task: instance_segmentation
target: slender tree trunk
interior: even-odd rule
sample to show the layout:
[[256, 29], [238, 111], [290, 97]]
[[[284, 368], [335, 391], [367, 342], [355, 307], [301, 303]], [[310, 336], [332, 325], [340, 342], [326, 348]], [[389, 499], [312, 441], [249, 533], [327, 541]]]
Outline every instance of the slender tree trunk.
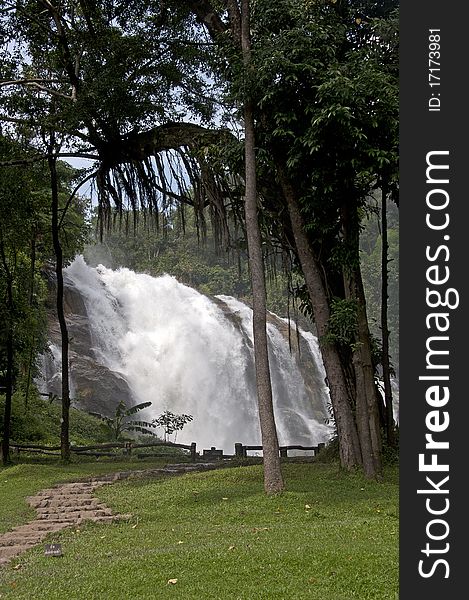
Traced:
[[51, 201], [52, 223], [52, 235], [54, 251], [56, 258], [56, 267], [57, 293], [56, 297], [57, 313], [61, 333], [62, 375], [62, 407], [61, 430], [61, 457], [63, 461], [70, 461], [70, 455], [69, 426], [70, 402], [69, 365], [69, 343], [68, 332], [64, 310], [63, 254], [59, 236], [59, 199], [58, 182], [56, 166], [56, 159], [52, 154], [52, 143], [48, 159], [51, 181]]
[[10, 453], [11, 416], [13, 389], [13, 360], [14, 356], [13, 347], [13, 337], [10, 325], [7, 336], [7, 343], [6, 347], [7, 353], [6, 385], [5, 396], [4, 419], [3, 427], [2, 450], [2, 461], [4, 466], [11, 464]]
[[370, 335], [366, 311], [366, 303], [359, 261], [359, 235], [357, 207], [351, 206], [349, 201], [342, 206], [341, 217], [344, 239], [347, 244], [352, 255], [352, 264], [344, 266], [344, 281], [346, 298], [356, 301], [357, 319], [357, 328], [356, 341], [353, 351], [353, 360], [356, 384], [356, 409], [357, 427], [360, 438], [364, 471], [366, 476], [370, 478], [380, 477], [382, 471], [381, 454], [381, 439], [380, 424], [377, 394], [372, 357]]
[[388, 311], [388, 246], [387, 223], [387, 209], [386, 205], [387, 197], [386, 185], [383, 185], [381, 203], [382, 250], [381, 263], [381, 277], [382, 281], [381, 298], [381, 321], [382, 343], [382, 363], [384, 390], [384, 394], [386, 409], [386, 430], [387, 442], [389, 446], [395, 447], [396, 443], [393, 410], [393, 399], [391, 383], [391, 372], [390, 367], [389, 344]]
[[[266, 291], [264, 266], [260, 231], [257, 212], [256, 165], [253, 106], [251, 101], [247, 99], [244, 106], [245, 136], [245, 216], [253, 298], [253, 327], [257, 396], [263, 451], [264, 477], [264, 486], [267, 494], [273, 494], [282, 491], [284, 486], [280, 463], [278, 439], [274, 416], [268, 352], [268, 343], [266, 325]], [[251, 47], [249, 24], [249, 0], [241, 0], [241, 42], [245, 67], [249, 71]]]
[[2, 450], [2, 463], [5, 466], [11, 463], [10, 454], [11, 414], [13, 390], [14, 347], [13, 342], [13, 325], [12, 321], [14, 304], [13, 299], [13, 285], [12, 276], [6, 259], [2, 237], [0, 244], [2, 264], [4, 269], [7, 286], [7, 303], [8, 317], [6, 347], [6, 356], [7, 360], [5, 386], [5, 401], [3, 425]]
[[294, 238], [299, 259], [311, 302], [322, 356], [327, 376], [334, 416], [338, 434], [341, 466], [348, 470], [361, 466], [362, 462], [360, 443], [351, 403], [346, 379], [339, 354], [336, 347], [324, 339], [327, 332], [329, 316], [329, 303], [319, 267], [308, 240], [295, 191], [284, 172], [283, 167], [278, 160], [277, 165], [282, 190], [286, 200]]
[[[31, 310], [33, 309], [35, 282], [36, 256], [36, 232], [34, 229], [31, 240], [31, 253], [30, 257], [31, 263], [30, 280], [29, 303]], [[25, 394], [25, 408], [28, 404], [31, 383], [35, 344], [35, 336], [31, 340], [30, 352], [29, 356], [27, 378]]]

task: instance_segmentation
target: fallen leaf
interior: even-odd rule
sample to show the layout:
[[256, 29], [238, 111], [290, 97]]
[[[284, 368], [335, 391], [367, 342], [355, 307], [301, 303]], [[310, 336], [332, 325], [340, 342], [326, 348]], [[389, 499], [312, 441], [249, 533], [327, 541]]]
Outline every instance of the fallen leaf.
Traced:
[[229, 546], [228, 550], [233, 550], [236, 548], [234, 547], [236, 546], [232, 545], [230, 546]]
[[185, 541], [180, 540], [176, 543], [181, 544], [185, 543], [183, 542]]
[[307, 510], [311, 509], [311, 506], [307, 504], [305, 506], [306, 511]]
[[178, 580], [177, 578], [173, 578], [168, 580], [167, 584], [176, 584]]
[[228, 498], [227, 497], [223, 497], [222, 500], [228, 500]]
[[21, 569], [23, 565], [22, 564], [18, 564], [13, 567], [16, 571], [17, 570]]

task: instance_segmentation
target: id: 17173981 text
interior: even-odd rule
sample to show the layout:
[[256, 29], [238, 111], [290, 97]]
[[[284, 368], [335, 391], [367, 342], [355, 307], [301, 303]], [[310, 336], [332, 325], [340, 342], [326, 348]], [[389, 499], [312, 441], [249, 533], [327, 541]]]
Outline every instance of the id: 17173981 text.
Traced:
[[439, 112], [441, 109], [441, 101], [439, 89], [440, 89], [440, 75], [441, 65], [440, 60], [441, 58], [440, 29], [428, 29], [428, 82], [431, 92], [428, 102], [428, 110], [431, 112]]

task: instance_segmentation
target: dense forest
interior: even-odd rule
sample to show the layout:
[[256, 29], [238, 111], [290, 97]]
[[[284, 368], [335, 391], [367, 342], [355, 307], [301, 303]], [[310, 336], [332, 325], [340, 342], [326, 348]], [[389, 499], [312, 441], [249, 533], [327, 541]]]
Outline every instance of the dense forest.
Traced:
[[[266, 493], [276, 493], [284, 489], [273, 409], [266, 335], [266, 308], [283, 313], [292, 307], [314, 323], [326, 372], [343, 469], [362, 468], [369, 479], [381, 476], [383, 444], [397, 448], [397, 428], [393, 418], [391, 379], [397, 364], [398, 53], [397, 2], [283, 0], [274, 4], [264, 0], [163, 2], [105, 0], [101, 2], [26, 0], [3, 6], [0, 28], [2, 40], [0, 121], [0, 291], [2, 295], [0, 345], [1, 384], [3, 392], [2, 456], [8, 464], [13, 397], [20, 392], [27, 412], [38, 356], [44, 347], [45, 266], [53, 264], [56, 280], [56, 308], [61, 334], [62, 382], [60, 440], [63, 461], [70, 458], [70, 424], [69, 339], [63, 301], [63, 269], [85, 246], [89, 260], [99, 260], [100, 252], [114, 263], [154, 274], [168, 272], [205, 293], [227, 293], [249, 300], [253, 308], [254, 350]], [[85, 200], [89, 184], [97, 201], [96, 215], [91, 216]], [[83, 169], [71, 168], [64, 161], [85, 159], [93, 166]], [[377, 378], [383, 380], [385, 403], [377, 387]]]

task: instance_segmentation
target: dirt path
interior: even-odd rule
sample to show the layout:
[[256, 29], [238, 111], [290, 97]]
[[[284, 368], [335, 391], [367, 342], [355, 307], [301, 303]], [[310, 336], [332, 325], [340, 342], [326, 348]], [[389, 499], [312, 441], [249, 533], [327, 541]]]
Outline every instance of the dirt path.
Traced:
[[0, 535], [0, 566], [4, 565], [17, 556], [32, 547], [41, 543], [51, 534], [66, 528], [80, 525], [86, 521], [101, 523], [109, 523], [117, 520], [130, 519], [132, 514], [115, 514], [94, 495], [94, 490], [99, 487], [129, 478], [152, 476], [174, 475], [217, 468], [214, 463], [203, 463], [199, 464], [179, 464], [171, 465], [158, 469], [150, 469], [119, 472], [108, 475], [94, 477], [71, 483], [59, 484], [51, 488], [42, 490], [33, 496], [27, 498], [28, 505], [36, 509], [37, 515], [36, 519]]

